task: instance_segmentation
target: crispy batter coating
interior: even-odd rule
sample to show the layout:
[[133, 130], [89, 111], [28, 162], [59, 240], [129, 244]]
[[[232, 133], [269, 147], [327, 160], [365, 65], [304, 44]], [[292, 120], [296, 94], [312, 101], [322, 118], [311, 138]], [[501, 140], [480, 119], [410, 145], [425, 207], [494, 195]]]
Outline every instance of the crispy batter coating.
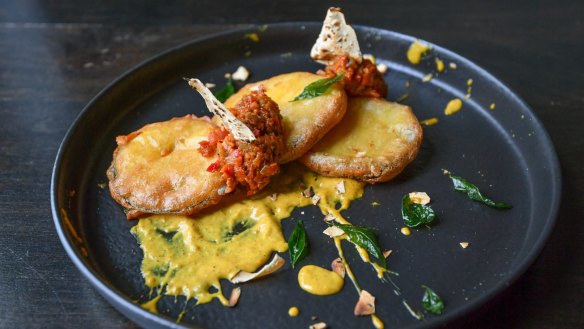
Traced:
[[326, 176], [352, 178], [370, 183], [374, 183], [388, 181], [397, 175], [416, 157], [421, 145], [423, 132], [421, 126], [409, 107], [377, 98], [356, 97], [350, 99], [347, 113], [341, 122], [320, 142], [299, 160], [312, 170]]
[[243, 96], [249, 93], [252, 88], [256, 89], [261, 85], [265, 90], [267, 95], [278, 104], [283, 121], [285, 149], [278, 159], [278, 163], [285, 163], [297, 159], [311, 148], [331, 129], [340, 122], [345, 113], [347, 105], [347, 97], [340, 84], [332, 85], [324, 95], [301, 101], [290, 102], [297, 96], [311, 83], [322, 78], [318, 75], [306, 72], [295, 72], [276, 76], [264, 81], [246, 85], [224, 103], [228, 108], [232, 108]]
[[149, 124], [140, 129], [125, 136], [117, 136], [116, 141], [118, 146], [114, 152], [112, 162], [107, 172], [109, 180], [110, 193], [115, 200], [127, 209], [128, 219], [151, 213], [193, 214], [204, 208], [217, 203], [221, 198], [226, 185], [220, 174], [206, 171], [207, 167], [217, 160], [217, 156], [205, 157], [198, 152], [199, 142], [203, 141], [216, 126], [207, 118], [198, 118], [193, 115], [178, 118], [174, 118], [168, 121]]

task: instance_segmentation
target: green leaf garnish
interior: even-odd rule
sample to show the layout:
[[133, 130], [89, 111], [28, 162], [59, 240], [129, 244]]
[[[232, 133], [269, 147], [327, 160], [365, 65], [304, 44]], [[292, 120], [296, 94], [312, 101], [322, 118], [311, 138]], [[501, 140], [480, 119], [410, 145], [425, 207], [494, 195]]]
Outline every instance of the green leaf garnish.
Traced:
[[440, 297], [430, 288], [422, 284], [422, 286], [425, 290], [422, 300], [422, 306], [425, 311], [438, 315], [441, 315], [444, 309], [444, 303]]
[[510, 209], [514, 206], [503, 202], [496, 202], [482, 195], [477, 186], [463, 178], [449, 174], [449, 178], [450, 177], [454, 185], [455, 190], [461, 192], [466, 193], [469, 198], [475, 201], [481, 202], [489, 206], [500, 209]]
[[383, 268], [387, 268], [386, 262], [385, 258], [382, 253], [374, 232], [371, 228], [366, 227], [343, 224], [335, 224], [334, 225], [342, 229], [347, 235], [349, 240], [353, 243], [363, 248], [371, 255], [377, 259], [377, 264], [383, 267]]
[[215, 97], [221, 102], [223, 103], [230, 97], [235, 93], [235, 88], [231, 79], [230, 78], [227, 82], [226, 86], [218, 90], [214, 93]]
[[307, 256], [308, 252], [309, 244], [308, 237], [305, 230], [302, 220], [299, 220], [296, 225], [288, 241], [289, 252], [292, 268], [299, 262]]
[[328, 90], [330, 86], [339, 81], [344, 77], [344, 74], [341, 74], [330, 78], [326, 78], [315, 81], [306, 86], [300, 95], [299, 95], [290, 102], [294, 102], [300, 100], [308, 99], [320, 96], [324, 94]]
[[428, 224], [435, 219], [435, 214], [432, 208], [429, 206], [412, 202], [408, 193], [402, 199], [402, 207], [401, 211], [404, 222], [408, 227], [416, 227], [421, 225]]

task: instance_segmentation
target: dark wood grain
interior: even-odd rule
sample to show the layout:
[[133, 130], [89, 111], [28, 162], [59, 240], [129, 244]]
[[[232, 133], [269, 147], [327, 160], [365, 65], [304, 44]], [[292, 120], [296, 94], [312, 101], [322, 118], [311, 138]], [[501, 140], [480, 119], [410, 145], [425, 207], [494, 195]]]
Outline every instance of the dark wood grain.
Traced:
[[522, 278], [483, 310], [456, 325], [471, 328], [584, 328], [582, 292], [584, 287], [584, 130], [584, 3], [580, 1], [398, 1], [323, 2], [302, 5], [295, 1], [247, 1], [244, 6], [233, 0], [208, 2], [190, 1], [160, 2], [67, 1], [6, 1], [0, 7], [0, 217], [4, 227], [0, 236], [0, 306], [0, 328], [131, 328], [136, 327], [107, 304], [76, 270], [60, 245], [52, 223], [49, 199], [50, 176], [56, 151], [67, 129], [83, 107], [101, 88], [127, 69], [168, 48], [198, 37], [248, 24], [287, 21], [320, 21], [329, 5], [336, 4], [344, 7], [352, 23], [381, 27], [420, 37], [448, 48], [474, 61], [506, 83], [528, 103], [543, 123], [555, 144], [563, 173], [563, 197], [557, 226], [542, 254]]

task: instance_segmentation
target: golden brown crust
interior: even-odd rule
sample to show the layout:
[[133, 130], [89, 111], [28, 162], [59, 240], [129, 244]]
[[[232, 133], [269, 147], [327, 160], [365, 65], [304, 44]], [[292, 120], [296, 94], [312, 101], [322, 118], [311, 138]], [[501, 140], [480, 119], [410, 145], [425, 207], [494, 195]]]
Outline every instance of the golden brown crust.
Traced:
[[300, 94], [307, 85], [323, 77], [307, 72], [294, 72], [276, 76], [266, 80], [246, 85], [226, 101], [225, 105], [229, 108], [233, 107], [244, 95], [249, 93], [251, 88], [256, 88], [261, 85], [266, 89], [266, 94], [278, 104], [283, 118], [284, 134], [286, 148], [278, 160], [279, 163], [285, 163], [297, 159], [311, 148], [331, 129], [340, 122], [346, 112], [347, 104], [347, 97], [340, 84], [332, 85], [324, 95], [306, 100], [291, 102], [294, 98]]
[[221, 192], [224, 188], [224, 181], [219, 174], [207, 172], [206, 168], [215, 161], [216, 157], [205, 158], [198, 152], [199, 142], [206, 139], [210, 130], [216, 127], [208, 118], [198, 118], [192, 114], [179, 118], [174, 118], [168, 121], [150, 124], [126, 136], [120, 136], [116, 139], [118, 146], [114, 152], [112, 162], [107, 172], [111, 196], [127, 210], [127, 215], [129, 219], [151, 213], [170, 213], [191, 215], [206, 207], [217, 203], [223, 197]]
[[320, 142], [299, 160], [312, 170], [326, 176], [351, 178], [371, 183], [388, 181], [397, 175], [416, 157], [421, 145], [423, 133], [421, 126], [409, 107], [381, 99], [367, 98], [350, 98], [346, 117]]

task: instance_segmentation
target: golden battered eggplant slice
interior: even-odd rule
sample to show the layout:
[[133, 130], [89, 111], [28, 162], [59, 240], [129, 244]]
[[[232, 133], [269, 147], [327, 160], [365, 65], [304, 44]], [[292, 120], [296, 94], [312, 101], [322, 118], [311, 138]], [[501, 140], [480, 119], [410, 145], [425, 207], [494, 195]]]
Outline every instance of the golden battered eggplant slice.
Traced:
[[168, 121], [149, 124], [126, 136], [120, 136], [116, 138], [118, 146], [114, 152], [112, 163], [107, 172], [110, 191], [113, 198], [127, 209], [127, 218], [132, 218], [149, 213], [158, 213], [193, 214], [206, 207], [217, 203], [222, 198], [221, 191], [224, 187], [224, 181], [220, 174], [207, 172], [206, 168], [217, 160], [217, 156], [205, 157], [198, 151], [199, 142], [207, 139], [210, 131], [216, 127], [208, 118], [198, 118], [193, 115], [178, 118], [174, 118]]
[[410, 107], [377, 98], [356, 97], [350, 98], [348, 108], [344, 118], [327, 136], [299, 160], [312, 170], [326, 176], [352, 178], [370, 183], [374, 183], [388, 181], [397, 175], [416, 157], [421, 145], [423, 132], [421, 127]]
[[276, 76], [266, 80], [246, 85], [224, 103], [228, 108], [232, 108], [243, 96], [249, 93], [251, 89], [263, 86], [267, 95], [278, 104], [283, 120], [284, 137], [286, 145], [285, 150], [278, 159], [278, 163], [285, 163], [297, 159], [311, 148], [330, 130], [341, 121], [346, 111], [347, 105], [347, 97], [340, 83], [333, 84], [322, 96], [291, 102], [295, 97], [302, 93], [305, 87], [311, 83], [324, 77], [306, 72], [294, 72]]

